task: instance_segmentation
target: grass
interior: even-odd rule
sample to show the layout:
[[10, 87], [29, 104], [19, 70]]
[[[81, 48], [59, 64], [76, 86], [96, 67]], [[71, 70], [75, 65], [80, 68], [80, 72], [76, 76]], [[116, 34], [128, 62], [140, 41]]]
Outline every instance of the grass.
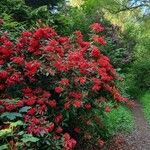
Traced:
[[143, 111], [145, 116], [149, 123], [150, 125], [150, 92], [144, 92], [146, 93], [142, 95], [140, 100], [142, 105], [143, 105]]
[[105, 124], [107, 129], [108, 129], [108, 134], [111, 135], [115, 135], [115, 134], [120, 132], [123, 133], [130, 133], [134, 128], [134, 118], [132, 113], [129, 109], [124, 106], [119, 106], [119, 108], [115, 109], [114, 108], [111, 112], [107, 113], [106, 114], [105, 118], [104, 119]]

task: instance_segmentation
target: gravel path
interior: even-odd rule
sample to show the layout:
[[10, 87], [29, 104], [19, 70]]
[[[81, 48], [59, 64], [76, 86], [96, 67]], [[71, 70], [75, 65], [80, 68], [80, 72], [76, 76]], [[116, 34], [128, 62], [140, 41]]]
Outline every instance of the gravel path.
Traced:
[[134, 132], [128, 136], [126, 137], [125, 138], [126, 143], [124, 148], [122, 149], [125, 150], [150, 150], [150, 129], [145, 118], [144, 117], [143, 113], [141, 109], [141, 105], [137, 103], [137, 104], [133, 110], [133, 114], [135, 118], [135, 122], [136, 128]]

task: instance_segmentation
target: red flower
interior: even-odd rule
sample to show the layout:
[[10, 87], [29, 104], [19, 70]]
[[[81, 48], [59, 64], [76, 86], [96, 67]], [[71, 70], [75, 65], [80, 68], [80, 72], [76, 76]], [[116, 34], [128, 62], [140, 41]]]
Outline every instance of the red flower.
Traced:
[[5, 79], [9, 76], [8, 75], [7, 71], [5, 71], [1, 70], [0, 73], [0, 79]]
[[67, 68], [63, 63], [62, 61], [58, 60], [57, 60], [54, 65], [58, 70], [62, 72], [62, 71], [66, 71], [67, 69]]
[[91, 104], [89, 103], [85, 104], [84, 106], [87, 110], [91, 109]]
[[104, 27], [99, 23], [92, 23], [94, 24], [90, 25], [90, 28], [94, 31], [98, 33], [98, 32], [102, 32], [104, 29]]
[[105, 84], [104, 87], [104, 89], [110, 92], [111, 92], [113, 88], [108, 84]]
[[59, 43], [55, 40], [51, 39], [53, 40], [50, 40], [48, 44], [53, 46], [57, 46]]
[[24, 104], [25, 103], [21, 100], [19, 100], [16, 105], [18, 107], [22, 107]]
[[0, 65], [2, 65], [6, 62], [4, 60], [0, 60]]
[[105, 108], [105, 112], [110, 112], [111, 110], [109, 106], [106, 106]]
[[41, 105], [43, 105], [45, 103], [45, 99], [40, 99], [36, 101], [38, 102], [37, 103]]
[[98, 141], [98, 145], [101, 147], [104, 146], [105, 142], [103, 140], [99, 139]]
[[35, 60], [28, 62], [25, 64], [26, 71], [27, 70], [26, 74], [27, 76], [31, 76], [35, 75], [35, 74], [40, 67], [41, 65], [41, 63]]
[[37, 125], [38, 124], [40, 124], [40, 120], [39, 119], [34, 117], [32, 120], [33, 123]]
[[70, 140], [70, 135], [67, 133], [65, 133], [64, 136], [63, 136], [66, 141]]
[[97, 84], [96, 84], [92, 87], [92, 91], [99, 91], [101, 88], [101, 86]]
[[55, 132], [59, 134], [62, 133], [63, 129], [60, 127], [58, 127]]
[[56, 106], [57, 104], [55, 100], [51, 100], [48, 104], [49, 104], [51, 108], [56, 108]]
[[99, 49], [98, 48], [94, 46], [92, 50], [91, 55], [96, 58], [99, 58], [101, 54]]
[[54, 47], [52, 46], [46, 46], [45, 49], [45, 51], [52, 52], [54, 52]]
[[109, 58], [107, 57], [102, 57], [98, 60], [98, 64], [102, 67], [106, 67], [109, 66]]
[[80, 102], [82, 101], [78, 101], [76, 99], [73, 103], [73, 106], [76, 108], [80, 108], [82, 103]]
[[80, 77], [76, 79], [79, 80], [80, 84], [82, 85], [86, 83], [86, 77]]
[[66, 110], [70, 108], [70, 102], [66, 102], [64, 105], [64, 109], [66, 109]]
[[61, 122], [63, 117], [62, 114], [57, 115], [54, 119], [55, 123], [60, 123]]
[[69, 80], [65, 78], [61, 80], [60, 83], [61, 84], [67, 86], [69, 85]]
[[5, 89], [5, 85], [4, 84], [0, 84], [0, 91], [1, 91]]
[[60, 87], [56, 87], [55, 90], [56, 93], [60, 93], [64, 90]]
[[59, 56], [63, 57], [64, 55], [64, 50], [60, 47], [56, 47], [55, 51], [59, 54]]
[[15, 109], [17, 107], [13, 104], [9, 104], [5, 105], [5, 107], [7, 111], [11, 111]]
[[82, 35], [81, 31], [76, 31], [74, 32], [78, 38], [82, 39], [83, 37], [83, 33]]
[[24, 94], [28, 94], [32, 93], [32, 89], [28, 87], [27, 88], [23, 88], [22, 91]]
[[27, 113], [27, 114], [32, 116], [36, 113], [37, 109], [36, 108], [32, 108], [28, 110]]
[[72, 150], [75, 146], [77, 142], [75, 142], [77, 141], [69, 137], [71, 136], [67, 133], [65, 133], [63, 137], [64, 137], [64, 149], [62, 150]]
[[82, 59], [80, 58], [82, 58], [80, 53], [78, 52], [71, 52], [68, 57], [69, 61], [72, 62], [72, 61], [77, 62], [80, 60]]
[[22, 37], [28, 37], [32, 36], [32, 33], [27, 31], [23, 32], [21, 34]]
[[69, 96], [74, 98], [77, 99], [81, 99], [82, 97], [82, 93], [76, 92], [71, 92], [70, 91]]
[[77, 133], [80, 133], [81, 129], [76, 127], [75, 129], [74, 127], [74, 131]]
[[67, 37], [59, 37], [58, 40], [61, 44], [65, 44], [69, 42], [69, 38]]
[[22, 57], [14, 57], [10, 59], [12, 60], [12, 62], [20, 65], [24, 63], [24, 58]]
[[48, 131], [49, 133], [52, 132], [55, 126], [54, 123], [51, 123], [48, 127]]
[[25, 101], [27, 105], [31, 106], [35, 104], [36, 100], [32, 99], [28, 99]]
[[48, 91], [44, 91], [43, 93], [43, 97], [46, 98], [52, 97], [51, 96], [51, 95]]
[[11, 75], [8, 79], [7, 77], [6, 84], [10, 86], [16, 83], [17, 82], [21, 81], [22, 80], [21, 75], [21, 73], [19, 72], [14, 72], [16, 73], [12, 74], [12, 77]]
[[98, 43], [104, 46], [107, 44], [105, 40], [104, 41], [104, 37], [93, 36], [93, 40]]
[[92, 78], [93, 84], [96, 85], [101, 85], [101, 80], [98, 78]]

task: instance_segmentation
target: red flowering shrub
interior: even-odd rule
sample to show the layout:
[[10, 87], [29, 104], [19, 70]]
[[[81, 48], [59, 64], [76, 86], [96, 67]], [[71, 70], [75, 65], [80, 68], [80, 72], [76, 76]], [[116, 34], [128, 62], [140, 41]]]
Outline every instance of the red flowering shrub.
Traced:
[[[80, 138], [91, 139], [97, 140], [102, 146], [104, 142], [98, 141], [102, 137], [97, 131], [97, 133], [92, 130], [94, 122], [98, 123], [98, 119], [93, 118], [94, 110], [98, 110], [102, 112], [110, 112], [111, 108], [104, 103], [107, 101], [112, 100], [115, 102], [125, 102], [128, 100], [122, 97], [116, 87], [114, 82], [117, 78], [115, 70], [111, 64], [109, 58], [103, 55], [96, 45], [101, 44], [98, 46], [105, 46], [106, 42], [101, 32], [105, 29], [101, 25], [97, 23], [90, 26], [93, 32], [91, 36], [91, 41], [89, 42], [84, 41], [82, 33], [78, 31], [75, 32], [74, 36], [68, 37], [61, 37], [51, 28], [47, 27], [38, 29], [33, 32], [22, 32], [20, 38], [15, 42], [11, 42], [7, 36], [8, 35], [2, 35], [0, 39], [0, 110], [3, 115], [7, 112], [14, 113], [12, 112], [21, 113], [22, 117], [20, 119], [26, 124], [22, 129], [27, 133], [32, 134], [40, 138], [45, 137], [44, 140], [38, 141], [38, 146], [53, 143], [52, 149], [56, 150], [55, 141], [61, 141], [60, 149], [69, 150], [73, 149], [78, 142], [78, 133]], [[46, 138], [50, 142], [46, 142]]]

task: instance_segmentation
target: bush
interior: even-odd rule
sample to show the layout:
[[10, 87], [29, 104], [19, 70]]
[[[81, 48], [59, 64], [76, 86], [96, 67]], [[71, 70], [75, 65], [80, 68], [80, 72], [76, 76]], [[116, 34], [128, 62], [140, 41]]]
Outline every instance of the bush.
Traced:
[[[37, 29], [33, 32], [26, 31], [21, 33], [21, 37], [14, 42], [10, 41], [8, 37], [4, 32], [0, 39], [0, 63], [1, 67], [0, 74], [0, 91], [1, 117], [3, 125], [0, 127], [5, 129], [5, 122], [21, 120], [24, 124], [20, 129], [24, 131], [25, 134], [31, 134], [41, 140], [37, 142], [29, 144], [23, 143], [22, 148], [28, 147], [44, 149], [50, 146], [54, 150], [58, 149], [72, 150], [75, 146], [75, 145], [84, 139], [96, 142], [104, 136], [101, 134], [101, 130], [97, 131], [100, 127], [99, 118], [95, 112], [99, 109], [102, 116], [104, 112], [110, 112], [113, 107], [104, 102], [111, 101], [115, 106], [117, 102], [125, 103], [128, 102], [127, 98], [123, 98], [115, 86], [115, 81], [117, 77], [115, 70], [111, 64], [109, 58], [101, 53], [96, 46], [100, 43], [101, 47], [107, 44], [103, 36], [104, 27], [98, 23], [94, 23], [89, 27], [92, 29], [91, 36], [91, 41], [87, 42], [83, 40], [83, 36], [81, 32], [77, 31], [71, 37], [60, 37], [52, 28], [46, 27]], [[6, 138], [6, 142], [10, 140], [14, 143], [19, 140], [19, 136], [16, 137]], [[5, 139], [3, 139], [2, 144], [4, 143]]]
[[129, 88], [128, 90], [131, 95], [137, 98], [140, 96], [146, 91], [150, 89], [150, 62], [148, 58], [146, 57], [147, 58], [142, 58], [142, 59], [135, 62], [134, 63], [131, 68], [130, 70], [131, 70], [129, 75], [128, 76], [127, 85], [128, 83]]

